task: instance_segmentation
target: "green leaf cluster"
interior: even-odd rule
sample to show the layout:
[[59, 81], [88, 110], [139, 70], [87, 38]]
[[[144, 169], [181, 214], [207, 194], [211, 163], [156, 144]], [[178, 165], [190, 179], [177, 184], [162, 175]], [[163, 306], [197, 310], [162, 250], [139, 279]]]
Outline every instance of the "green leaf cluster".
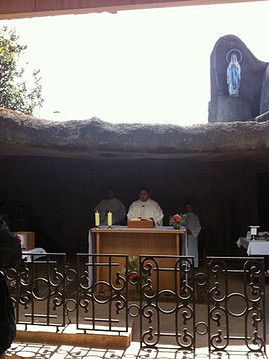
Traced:
[[25, 79], [25, 68], [20, 66], [20, 61], [27, 47], [18, 43], [19, 38], [16, 33], [16, 29], [9, 30], [5, 25], [0, 31], [0, 107], [15, 110], [29, 115], [33, 115], [34, 109], [42, 107], [44, 100], [42, 97], [42, 91], [40, 70], [34, 70], [32, 74], [32, 85], [30, 89]]

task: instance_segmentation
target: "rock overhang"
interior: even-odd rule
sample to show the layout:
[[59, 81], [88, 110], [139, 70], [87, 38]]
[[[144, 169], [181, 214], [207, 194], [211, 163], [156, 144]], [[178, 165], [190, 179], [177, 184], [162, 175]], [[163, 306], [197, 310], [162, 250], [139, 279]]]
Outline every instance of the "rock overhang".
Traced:
[[243, 122], [211, 123], [184, 127], [170, 124], [141, 124], [137, 123], [131, 124], [112, 124], [101, 120], [95, 117], [88, 120], [55, 122], [32, 117], [8, 110], [2, 109], [0, 113], [0, 156], [38, 156], [116, 160], [121, 159], [194, 159], [205, 160], [225, 160], [243, 158], [262, 157], [267, 158], [269, 153], [269, 121], [262, 122], [254, 121]]

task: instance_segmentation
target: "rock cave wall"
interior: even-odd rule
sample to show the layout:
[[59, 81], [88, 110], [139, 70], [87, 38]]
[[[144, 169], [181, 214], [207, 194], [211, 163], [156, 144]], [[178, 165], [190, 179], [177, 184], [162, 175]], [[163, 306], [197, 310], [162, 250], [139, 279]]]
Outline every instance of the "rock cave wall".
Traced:
[[137, 198], [137, 191], [142, 184], [150, 187], [153, 199], [157, 200], [163, 209], [165, 214], [164, 224], [168, 224], [169, 216], [178, 211], [182, 211], [183, 203], [187, 200], [193, 201], [196, 211], [200, 218], [203, 228], [200, 238], [200, 254], [202, 258], [204, 248], [208, 254], [217, 255], [236, 255], [240, 252], [235, 243], [238, 237], [246, 233], [248, 225], [256, 223], [257, 209], [257, 194], [256, 181], [258, 172], [269, 171], [264, 164], [259, 169], [253, 160], [213, 161], [207, 161], [191, 159], [158, 160], [152, 159], [130, 160], [116, 160], [106, 159], [100, 160], [71, 158], [0, 156], [0, 200], [6, 202], [11, 218], [15, 217], [20, 205], [25, 206], [25, 214], [29, 221], [29, 228], [21, 228], [34, 230], [36, 234], [36, 245], [44, 247], [48, 251], [74, 253], [87, 251], [87, 240], [88, 230], [94, 225], [93, 218], [93, 209], [97, 202], [103, 198], [107, 187], [113, 185], [118, 191], [118, 196], [125, 204], [127, 208], [131, 202]]
[[[194, 202], [197, 213], [201, 220], [203, 229], [200, 236], [200, 256], [205, 248], [208, 254], [217, 255], [245, 255], [235, 244], [238, 237], [245, 234], [250, 224], [258, 224], [257, 191], [260, 199], [264, 195], [257, 190], [257, 177], [262, 173], [269, 173], [269, 121], [261, 122], [256, 121], [206, 124], [189, 127], [170, 125], [110, 124], [95, 118], [83, 121], [69, 121], [59, 123], [37, 119], [8, 110], [1, 109], [0, 116], [0, 201], [6, 202], [11, 217], [16, 218], [20, 206], [24, 206], [29, 228], [36, 232], [36, 244], [43, 247], [48, 251], [74, 253], [87, 251], [87, 238], [89, 228], [93, 226], [93, 210], [98, 201], [104, 198], [107, 187], [112, 185], [117, 188], [120, 198], [128, 208], [131, 202], [137, 198], [139, 186], [146, 185], [151, 189], [152, 197], [159, 202], [165, 213], [164, 224], [168, 224], [169, 215], [181, 210], [186, 199]], [[263, 182], [268, 191], [268, 199], [265, 203], [264, 219], [269, 218], [267, 207], [269, 196], [268, 180]]]

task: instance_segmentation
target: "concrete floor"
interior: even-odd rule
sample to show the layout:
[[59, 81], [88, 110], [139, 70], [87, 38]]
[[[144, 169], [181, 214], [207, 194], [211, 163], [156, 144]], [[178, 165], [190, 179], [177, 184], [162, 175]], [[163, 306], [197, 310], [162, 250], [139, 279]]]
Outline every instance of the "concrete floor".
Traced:
[[141, 349], [139, 343], [133, 342], [128, 349], [124, 350], [110, 349], [88, 348], [83, 347], [62, 345], [61, 346], [44, 344], [42, 343], [32, 344], [14, 343], [5, 357], [14, 359], [25, 358], [40, 358], [63, 359], [79, 358], [82, 359], [129, 359], [192, 359], [196, 358], [207, 359], [242, 359], [247, 357], [248, 359], [267, 358], [266, 354], [260, 353], [247, 353], [241, 346], [235, 346], [230, 349], [229, 352], [218, 352], [209, 354], [207, 348], [198, 348], [195, 353], [184, 351], [179, 351], [175, 348], [145, 349]]

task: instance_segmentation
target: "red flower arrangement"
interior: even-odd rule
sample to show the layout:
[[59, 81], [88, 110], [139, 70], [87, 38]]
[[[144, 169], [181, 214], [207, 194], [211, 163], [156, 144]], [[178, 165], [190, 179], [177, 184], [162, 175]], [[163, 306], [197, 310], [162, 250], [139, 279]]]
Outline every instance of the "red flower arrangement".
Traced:
[[[139, 274], [140, 276], [139, 266], [137, 262], [137, 257], [135, 256], [131, 256], [129, 257], [128, 258], [127, 271], [125, 267], [122, 269], [121, 273], [124, 277], [125, 276], [127, 272], [127, 279], [128, 280], [130, 284], [138, 284], [139, 282]], [[150, 269], [150, 265], [151, 264], [147, 263], [143, 265], [144, 269], [143, 271], [142, 269], [142, 281], [145, 282], [146, 278], [148, 275], [147, 271]], [[145, 273], [144, 271], [145, 269]]]
[[138, 278], [138, 273], [134, 272], [132, 272], [127, 275], [128, 280], [132, 282], [136, 282]]
[[185, 223], [185, 220], [184, 215], [176, 214], [174, 214], [174, 215], [170, 217], [169, 224], [170, 225], [174, 227], [175, 229], [179, 229], [182, 225], [183, 227]]

